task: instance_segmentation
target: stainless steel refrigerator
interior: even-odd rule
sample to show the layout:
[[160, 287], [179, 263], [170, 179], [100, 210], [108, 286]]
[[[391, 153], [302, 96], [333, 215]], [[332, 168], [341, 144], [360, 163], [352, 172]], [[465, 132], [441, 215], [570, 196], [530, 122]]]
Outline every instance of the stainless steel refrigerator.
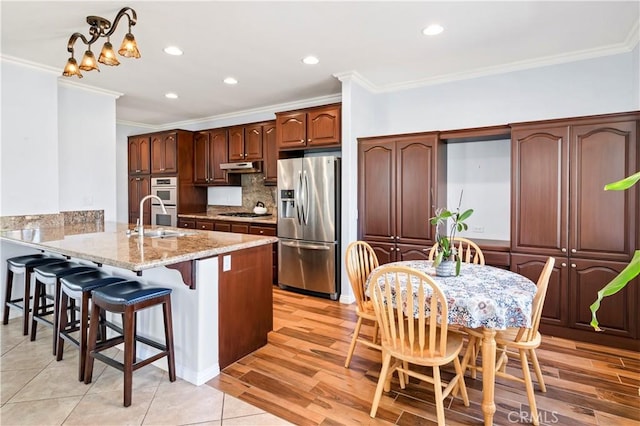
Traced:
[[340, 158], [333, 156], [321, 156], [278, 160], [278, 225], [278, 281], [281, 288], [296, 288], [326, 295], [336, 301], [340, 294], [339, 240], [340, 232]]

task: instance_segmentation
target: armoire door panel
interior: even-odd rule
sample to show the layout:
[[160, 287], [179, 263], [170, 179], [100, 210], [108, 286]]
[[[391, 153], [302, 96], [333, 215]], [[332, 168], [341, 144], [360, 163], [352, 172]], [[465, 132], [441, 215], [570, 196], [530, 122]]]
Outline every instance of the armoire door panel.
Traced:
[[[592, 314], [589, 307], [597, 299], [597, 292], [615, 277], [627, 264], [623, 262], [615, 262], [596, 260], [573, 259], [570, 279], [571, 283], [570, 290], [572, 295], [571, 326], [586, 330], [594, 330], [590, 325]], [[604, 298], [597, 313], [600, 328], [609, 334], [633, 338], [637, 337], [637, 289], [640, 280], [636, 278], [623, 289], [614, 295]], [[594, 334], [594, 339], [598, 338]]]
[[433, 171], [435, 144], [435, 137], [428, 138], [414, 141], [398, 142], [396, 146], [397, 194], [396, 228], [397, 242], [413, 244], [429, 242], [433, 243], [435, 239], [432, 233], [432, 227], [429, 222], [430, 214], [433, 204], [434, 180]]
[[513, 172], [512, 189], [513, 208], [512, 217], [512, 250], [523, 252], [562, 255], [567, 246], [567, 222], [568, 212], [567, 208], [568, 172], [567, 148], [568, 126], [560, 126], [555, 128], [514, 130], [512, 134], [512, 168]]
[[635, 122], [622, 122], [575, 126], [571, 130], [571, 198], [570, 210], [571, 214], [569, 231], [570, 239], [569, 248], [572, 256], [625, 261], [630, 259], [636, 246], [636, 198], [639, 191], [637, 187], [624, 191], [604, 191], [604, 186], [608, 183], [616, 181], [637, 172], [636, 156], [637, 144]]
[[361, 227], [361, 239], [373, 239], [392, 242], [396, 232], [395, 225], [395, 189], [393, 185], [395, 169], [393, 144], [386, 146], [382, 145], [360, 144], [359, 149], [360, 173], [359, 180], [367, 183], [360, 192], [360, 206], [358, 214]]
[[[544, 324], [550, 324], [568, 326], [569, 318], [568, 269], [567, 257], [562, 258], [557, 258], [551, 274], [543, 307], [541, 322]], [[548, 256], [538, 255], [511, 254], [511, 270], [528, 278], [536, 284], [547, 260]]]

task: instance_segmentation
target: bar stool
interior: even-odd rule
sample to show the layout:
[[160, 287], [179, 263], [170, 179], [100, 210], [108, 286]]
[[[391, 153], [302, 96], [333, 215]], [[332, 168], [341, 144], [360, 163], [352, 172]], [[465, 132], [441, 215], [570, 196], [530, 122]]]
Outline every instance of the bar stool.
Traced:
[[[8, 324], [10, 308], [15, 308], [21, 310], [23, 314], [23, 335], [27, 335], [29, 326], [30, 298], [30, 293], [31, 275], [35, 267], [50, 264], [66, 261], [64, 259], [46, 256], [42, 254], [35, 254], [13, 257], [7, 259], [7, 275], [5, 293], [5, 299], [3, 317], [3, 325]], [[20, 274], [24, 276], [23, 287], [23, 297], [11, 300], [14, 274]], [[21, 306], [18, 302], [22, 302]]]
[[[37, 331], [37, 322], [42, 323], [53, 328], [53, 341], [52, 345], [53, 355], [56, 355], [57, 339], [58, 319], [60, 292], [61, 285], [60, 280], [62, 277], [84, 272], [97, 270], [96, 268], [67, 261], [40, 266], [34, 268], [35, 276], [34, 301], [30, 340], [35, 342]], [[46, 286], [54, 286], [54, 292], [52, 296], [47, 295], [46, 290]], [[46, 304], [46, 299], [53, 299], [53, 305]], [[53, 316], [51, 321], [45, 318], [48, 314]]]
[[[84, 378], [85, 385], [91, 383], [92, 377], [94, 357], [117, 369], [124, 372], [124, 407], [130, 406], [132, 398], [132, 376], [134, 371], [165, 356], [167, 357], [169, 377], [171, 382], [176, 381], [171, 308], [171, 289], [148, 286], [136, 281], [126, 281], [98, 288], [92, 291], [92, 298], [93, 306], [89, 323], [89, 331], [87, 355]], [[163, 309], [165, 341], [164, 345], [149, 339], [136, 335], [136, 313], [141, 310], [161, 304]], [[109, 339], [98, 344], [97, 339], [99, 319], [103, 311], [123, 314], [122, 335]], [[137, 341], [160, 350], [157, 354], [143, 360], [137, 361], [134, 344]], [[99, 352], [124, 342], [124, 359], [121, 363]]]
[[[89, 319], [89, 301], [91, 297], [91, 291], [110, 284], [126, 281], [126, 278], [115, 277], [99, 270], [95, 270], [66, 276], [61, 278], [61, 287], [59, 309], [59, 318], [57, 332], [57, 361], [63, 360], [64, 342], [66, 340], [79, 350], [79, 369], [78, 380], [83, 382], [87, 347], [87, 343]], [[66, 312], [69, 308], [70, 298], [79, 302], [79, 320], [68, 320]], [[106, 340], [106, 322], [102, 317], [100, 321], [101, 329], [101, 338]], [[79, 332], [79, 339], [74, 338], [71, 333]]]

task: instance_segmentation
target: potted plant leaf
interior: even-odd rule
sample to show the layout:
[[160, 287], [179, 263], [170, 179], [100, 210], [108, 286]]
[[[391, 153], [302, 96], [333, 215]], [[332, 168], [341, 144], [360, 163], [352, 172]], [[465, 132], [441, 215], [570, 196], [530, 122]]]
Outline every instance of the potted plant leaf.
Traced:
[[[433, 265], [436, 269], [436, 275], [441, 276], [449, 276], [453, 275], [453, 267], [455, 264], [455, 276], [459, 275], [461, 266], [461, 258], [455, 246], [454, 240], [456, 232], [460, 232], [468, 229], [468, 225], [464, 222], [473, 214], [473, 209], [468, 209], [460, 213], [462, 198], [462, 192], [461, 192], [459, 204], [455, 211], [451, 211], [446, 208], [440, 208], [436, 210], [436, 216], [429, 219], [431, 224], [436, 226], [436, 241], [438, 245]], [[449, 231], [447, 227], [449, 219], [453, 220]]]
[[[628, 265], [610, 282], [597, 292], [597, 299], [590, 307], [592, 314], [592, 320], [590, 324], [596, 331], [602, 331], [599, 327], [599, 323], [597, 319], [596, 314], [600, 306], [601, 300], [605, 297], [615, 294], [626, 286], [631, 280], [640, 275], [640, 250], [636, 250], [632, 259]], [[608, 184], [603, 188], [606, 190], [625, 190], [630, 188], [635, 184], [640, 181], [640, 172], [638, 172], [622, 180]]]

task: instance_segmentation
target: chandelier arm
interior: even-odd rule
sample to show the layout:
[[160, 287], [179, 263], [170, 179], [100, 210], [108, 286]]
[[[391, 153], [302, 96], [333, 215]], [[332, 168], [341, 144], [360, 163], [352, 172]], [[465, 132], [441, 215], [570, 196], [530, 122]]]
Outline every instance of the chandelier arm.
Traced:
[[[126, 16], [128, 20], [129, 32], [131, 27], [135, 25], [137, 21], [137, 17], [136, 13], [133, 9], [129, 7], [124, 7], [126, 8], [121, 9], [116, 16], [113, 21], [113, 25], [111, 27], [108, 32], [104, 33], [103, 36], [110, 37], [113, 33], [117, 27], [120, 20], [123, 16]], [[131, 16], [126, 12], [129, 12], [130, 10]]]
[[88, 45], [89, 46], [99, 38], [99, 34], [93, 34], [90, 40], [87, 39], [83, 34], [76, 32], [70, 36], [70, 37], [68, 42], [67, 51], [73, 54], [74, 52], [74, 45], [77, 39], [80, 38], [84, 44]]

